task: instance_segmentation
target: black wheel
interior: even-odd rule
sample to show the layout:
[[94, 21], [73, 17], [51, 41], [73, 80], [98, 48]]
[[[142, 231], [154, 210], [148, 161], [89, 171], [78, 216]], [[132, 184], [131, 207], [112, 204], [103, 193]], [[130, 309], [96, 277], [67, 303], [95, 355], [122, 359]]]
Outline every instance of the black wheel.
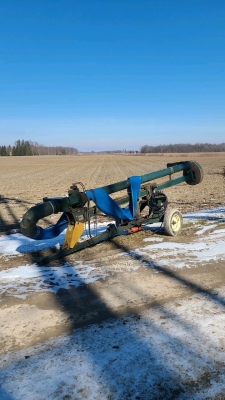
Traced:
[[202, 167], [196, 162], [192, 161], [191, 162], [191, 167], [188, 171], [184, 171], [183, 174], [183, 176], [188, 176], [190, 171], [193, 172], [194, 178], [194, 180], [187, 181], [187, 184], [192, 185], [196, 185], [200, 183], [203, 179], [204, 175]]
[[181, 214], [179, 210], [175, 209], [167, 209], [164, 215], [164, 227], [165, 233], [169, 236], [176, 236], [181, 232], [183, 225], [183, 219]]

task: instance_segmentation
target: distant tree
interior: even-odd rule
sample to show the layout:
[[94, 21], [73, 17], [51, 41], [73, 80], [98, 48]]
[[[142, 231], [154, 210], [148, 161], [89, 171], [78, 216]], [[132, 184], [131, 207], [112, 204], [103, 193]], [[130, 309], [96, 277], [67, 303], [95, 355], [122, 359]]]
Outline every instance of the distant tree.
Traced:
[[1, 146], [0, 149], [0, 156], [7, 156], [7, 153], [6, 146]]
[[185, 143], [187, 144], [173, 144], [165, 145], [151, 146], [145, 145], [140, 148], [140, 153], [180, 153], [199, 152], [224, 152], [225, 150], [225, 143], [217, 144], [201, 143], [191, 144]]
[[22, 156], [45, 155], [56, 155], [60, 154], [65, 155], [74, 155], [78, 154], [78, 150], [77, 149], [72, 147], [52, 146], [43, 146], [43, 145], [36, 142], [21, 140], [17, 140], [12, 148], [10, 147], [12, 146], [5, 147], [7, 146], [0, 146], [0, 156], [12, 155], [13, 156]]

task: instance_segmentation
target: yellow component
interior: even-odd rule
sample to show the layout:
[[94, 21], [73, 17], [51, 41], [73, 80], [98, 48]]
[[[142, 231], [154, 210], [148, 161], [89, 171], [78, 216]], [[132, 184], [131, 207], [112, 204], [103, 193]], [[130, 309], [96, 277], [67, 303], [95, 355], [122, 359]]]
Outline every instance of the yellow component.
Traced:
[[61, 248], [65, 249], [69, 249], [73, 248], [82, 234], [84, 230], [84, 224], [80, 222], [76, 222], [75, 225], [68, 224], [65, 237], [63, 247]]

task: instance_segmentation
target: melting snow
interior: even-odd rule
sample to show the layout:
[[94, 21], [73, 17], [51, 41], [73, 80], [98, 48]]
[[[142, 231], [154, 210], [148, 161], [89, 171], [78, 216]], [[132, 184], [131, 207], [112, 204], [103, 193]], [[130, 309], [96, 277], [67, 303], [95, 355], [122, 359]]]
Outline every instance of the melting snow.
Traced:
[[[135, 250], [135, 254], [143, 256], [151, 262], [157, 262], [164, 266], [175, 268], [194, 267], [198, 265], [206, 263], [212, 260], [225, 260], [225, 229], [216, 229], [218, 226], [215, 221], [221, 222], [225, 221], [225, 208], [218, 208], [220, 209], [207, 210], [186, 214], [182, 217], [186, 220], [198, 221], [198, 219], [205, 219], [209, 223], [197, 232], [197, 237], [190, 243], [185, 243], [167, 242], [161, 237], [150, 237], [142, 239], [144, 243], [148, 242], [149, 244]], [[55, 293], [61, 288], [67, 289], [71, 286], [78, 286], [82, 284], [87, 284], [106, 277], [103, 266], [102, 271], [97, 273], [92, 265], [84, 264], [80, 261], [73, 264], [68, 263], [61, 266], [53, 267], [45, 266], [41, 267], [36, 264], [27, 265], [23, 265], [10, 269], [0, 271], [0, 288], [2, 293], [6, 293], [16, 296], [24, 296], [32, 291], [50, 291]], [[0, 253], [3, 256], [17, 256], [25, 252], [30, 252], [48, 248], [54, 246], [58, 247], [63, 243], [64, 237], [64, 233], [60, 234], [57, 238], [48, 240], [35, 241], [18, 233], [11, 235], [0, 237]], [[103, 223], [98, 226], [98, 234], [106, 229], [108, 223]], [[132, 265], [132, 269], [138, 269], [140, 265], [133, 256]], [[134, 252], [129, 252], [131, 259]], [[119, 270], [120, 264], [118, 262], [117, 269]], [[128, 262], [127, 269], [131, 268]], [[84, 233], [83, 240], [87, 237]], [[92, 227], [92, 233], [94, 233], [94, 227]], [[209, 229], [214, 231], [207, 232]], [[127, 267], [123, 265], [123, 269]]]
[[73, 266], [67, 263], [59, 267], [38, 266], [37, 264], [27, 265], [0, 271], [1, 292], [10, 295], [19, 295], [32, 292], [33, 291], [50, 291], [55, 293], [60, 289], [58, 288], [68, 289], [72, 286], [76, 287], [85, 283], [87, 284], [106, 277], [106, 274], [101, 274], [95, 273], [95, 269], [89, 265], [82, 264], [82, 261]]
[[1, 381], [0, 396], [2, 400], [17, 399], [35, 400], [48, 398], [53, 400], [70, 399], [148, 399], [175, 399], [186, 400], [193, 399], [200, 400], [220, 398], [224, 398], [225, 376], [225, 341], [223, 332], [225, 328], [225, 288], [221, 288], [218, 295], [204, 296], [197, 295], [142, 312], [138, 317], [134, 316], [110, 320], [100, 324], [94, 324], [84, 329], [76, 329], [72, 335], [64, 335], [60, 337], [21, 351], [7, 353], [0, 356], [0, 377]]
[[[0, 356], [0, 396], [1, 400], [76, 399], [102, 399], [110, 398], [114, 400], [127, 399], [175, 399], [183, 400], [193, 399], [197, 400], [223, 398], [225, 383], [225, 288], [221, 287], [216, 294], [199, 294], [143, 312], [139, 316], [135, 315], [111, 320], [82, 329], [76, 329], [73, 334], [59, 337], [21, 351], [5, 353]], [[212, 260], [225, 259], [225, 229], [217, 229], [220, 222], [225, 222], [225, 208], [214, 209], [184, 215], [185, 219], [195, 221], [203, 218], [209, 225], [199, 230], [191, 243], [182, 244], [160, 238], [145, 238], [143, 247], [134, 252], [173, 268], [198, 265]], [[90, 282], [102, 278], [104, 274], [97, 274], [93, 266], [84, 264], [80, 261], [73, 264], [66, 263], [59, 267], [39, 267], [35, 264], [0, 270], [0, 287], [2, 292], [24, 296], [30, 291], [49, 290], [55, 292], [61, 287], [67, 288]], [[2, 258], [40, 249], [60, 245], [63, 241], [63, 234], [54, 240], [37, 242], [19, 235], [0, 236], [0, 251]]]

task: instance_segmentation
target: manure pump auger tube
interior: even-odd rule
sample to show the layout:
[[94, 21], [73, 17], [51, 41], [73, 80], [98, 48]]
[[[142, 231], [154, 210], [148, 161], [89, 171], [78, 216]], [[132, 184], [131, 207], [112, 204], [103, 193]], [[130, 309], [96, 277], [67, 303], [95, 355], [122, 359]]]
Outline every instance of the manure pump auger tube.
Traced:
[[[80, 182], [72, 185], [66, 197], [62, 197], [44, 198], [42, 203], [37, 204], [28, 210], [24, 215], [20, 224], [22, 234], [35, 240], [50, 239], [56, 237], [67, 227], [66, 235], [63, 247], [59, 256], [68, 254], [107, 239], [115, 236], [124, 229], [129, 233], [138, 231], [145, 224], [160, 222], [166, 221], [164, 227], [168, 234], [178, 234], [182, 227], [181, 218], [179, 214], [171, 213], [166, 216], [167, 196], [160, 190], [185, 182], [189, 185], [195, 185], [201, 182], [203, 178], [203, 171], [200, 165], [193, 161], [180, 162], [167, 164], [167, 168], [153, 172], [140, 176], [132, 176], [126, 180], [98, 188], [89, 190], [85, 190], [83, 186]], [[110, 223], [104, 234], [98, 235], [88, 241], [76, 244], [84, 229], [84, 224], [94, 217], [98, 211], [115, 220], [115, 225]], [[62, 213], [57, 223], [45, 229], [36, 224], [39, 220], [51, 215], [52, 214]], [[127, 193], [125, 197], [114, 200], [108, 195], [126, 189], [127, 189]], [[169, 180], [158, 185], [156, 182], [148, 183], [154, 180], [165, 176], [169, 176]], [[171, 176], [179, 171], [184, 173], [180, 176], [176, 177], [172, 180]], [[147, 206], [149, 210], [148, 214], [143, 217], [143, 210]], [[120, 205], [128, 203], [123, 209]], [[96, 204], [90, 207], [90, 201]], [[78, 189], [79, 184], [82, 188], [82, 192]]]

